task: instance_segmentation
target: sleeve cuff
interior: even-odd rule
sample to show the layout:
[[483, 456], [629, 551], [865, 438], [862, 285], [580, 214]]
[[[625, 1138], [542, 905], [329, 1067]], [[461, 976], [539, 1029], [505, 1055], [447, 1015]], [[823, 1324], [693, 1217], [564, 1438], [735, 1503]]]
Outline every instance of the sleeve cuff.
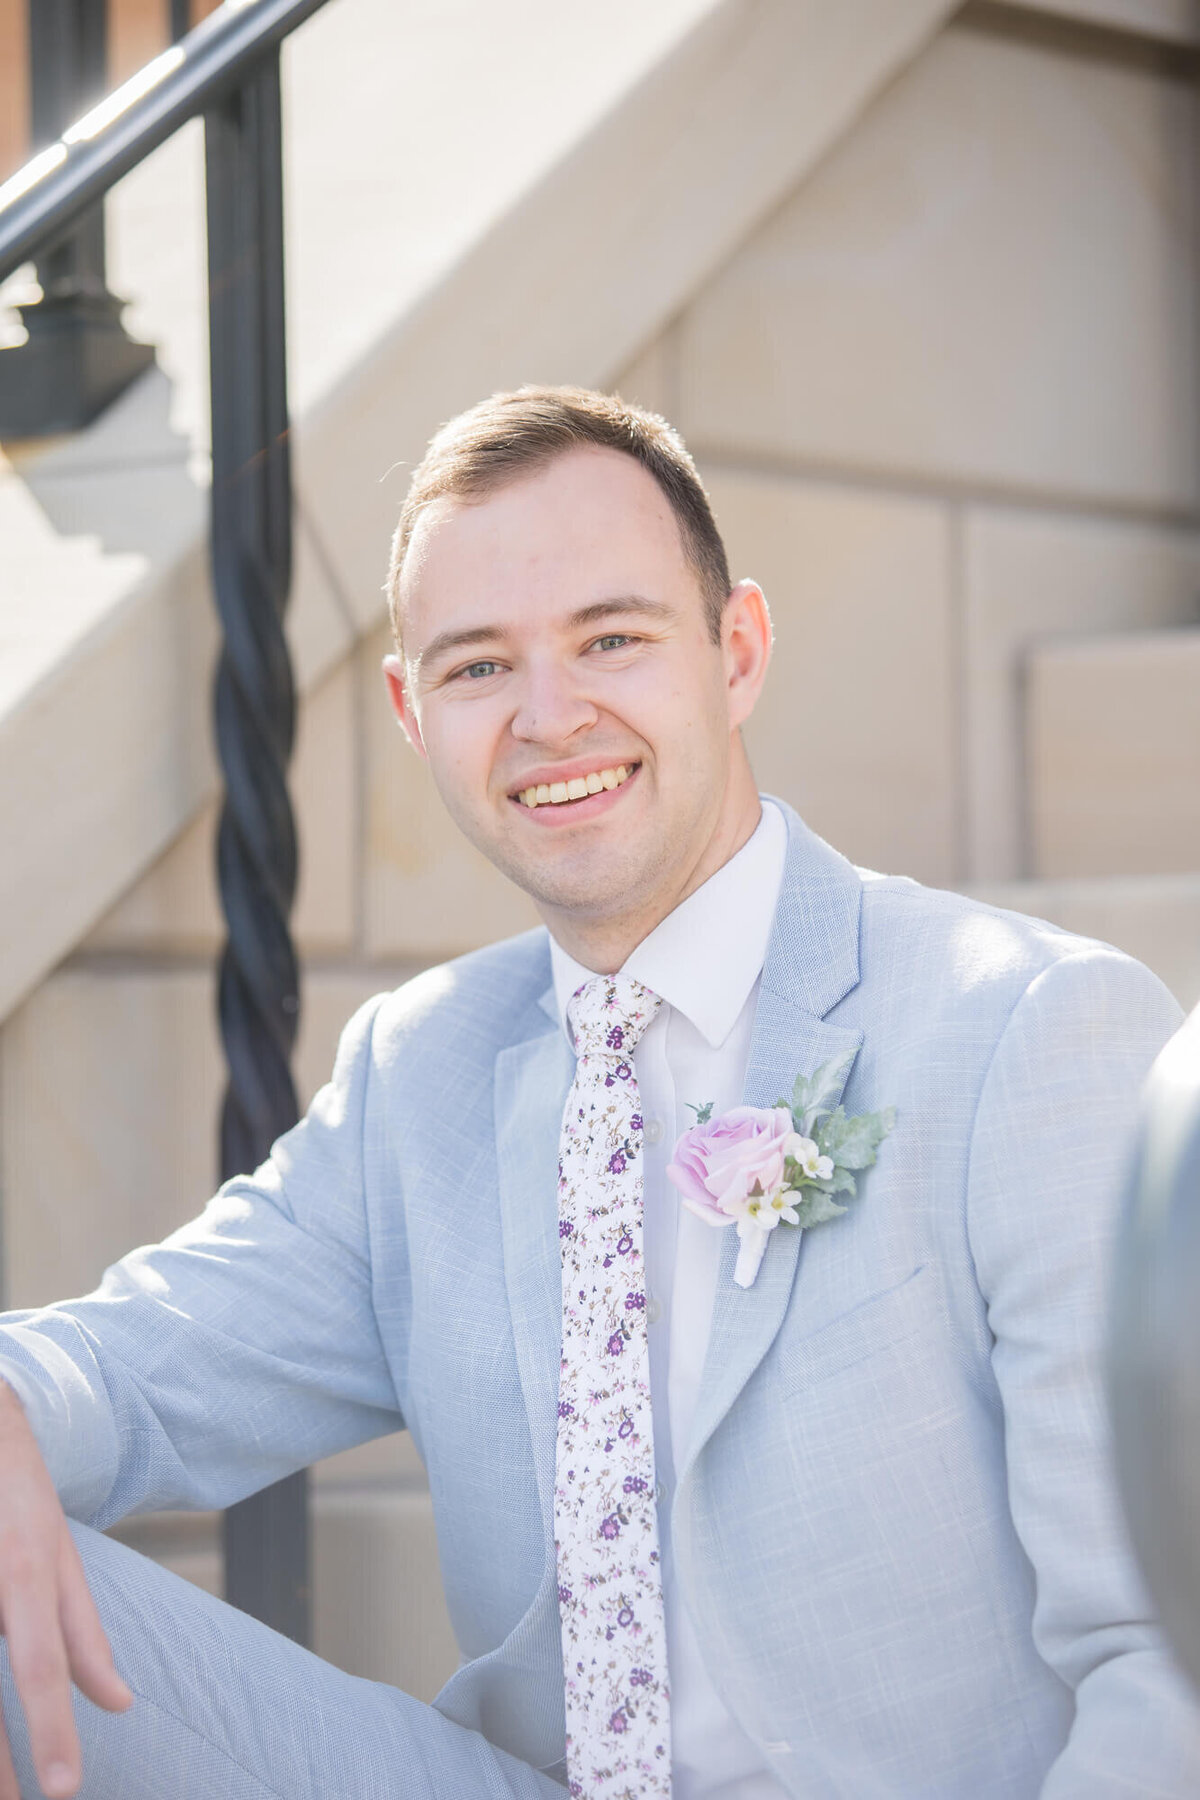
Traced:
[[99, 1509], [113, 1486], [118, 1468], [118, 1436], [106, 1393], [96, 1392], [86, 1376], [61, 1346], [41, 1332], [17, 1324], [0, 1327], [0, 1378], [11, 1386], [21, 1403], [64, 1508], [69, 1515], [86, 1522]]

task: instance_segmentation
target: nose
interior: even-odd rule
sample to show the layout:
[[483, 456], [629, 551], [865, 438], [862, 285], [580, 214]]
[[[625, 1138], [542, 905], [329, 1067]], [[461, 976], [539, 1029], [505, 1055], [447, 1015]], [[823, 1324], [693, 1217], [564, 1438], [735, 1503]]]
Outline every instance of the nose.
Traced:
[[511, 725], [512, 734], [518, 741], [553, 746], [566, 744], [578, 733], [595, 725], [598, 718], [597, 709], [572, 673], [558, 663], [530, 664], [525, 671]]

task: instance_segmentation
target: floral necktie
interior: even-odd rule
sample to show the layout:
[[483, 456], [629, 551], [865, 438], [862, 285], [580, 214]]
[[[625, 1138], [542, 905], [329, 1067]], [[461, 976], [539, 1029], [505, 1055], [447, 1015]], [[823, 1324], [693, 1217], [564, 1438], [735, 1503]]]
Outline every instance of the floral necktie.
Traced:
[[656, 1504], [643, 1245], [642, 1115], [632, 1057], [635, 1046], [661, 1005], [661, 998], [628, 976], [595, 976], [578, 990], [567, 1007], [578, 1063], [562, 1120], [558, 1190], [563, 1306], [555, 1492], [555, 1528], [565, 1690], [569, 1788], [575, 1800], [670, 1800], [669, 1688]]

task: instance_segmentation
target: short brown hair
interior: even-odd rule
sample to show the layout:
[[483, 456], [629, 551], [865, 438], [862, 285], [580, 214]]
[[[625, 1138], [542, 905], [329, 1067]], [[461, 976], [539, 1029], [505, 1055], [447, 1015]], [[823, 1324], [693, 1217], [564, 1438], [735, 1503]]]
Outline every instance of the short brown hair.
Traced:
[[516, 477], [580, 446], [611, 448], [632, 456], [655, 479], [675, 514], [685, 554], [700, 583], [706, 619], [713, 643], [719, 643], [723, 609], [731, 587], [726, 552], [704, 487], [680, 435], [662, 417], [614, 396], [579, 388], [526, 386], [511, 392], [498, 393], [453, 418], [436, 433], [411, 481], [393, 540], [385, 589], [396, 642], [400, 644], [399, 589], [404, 561], [418, 519], [429, 503], [448, 495], [468, 501], [482, 499]]

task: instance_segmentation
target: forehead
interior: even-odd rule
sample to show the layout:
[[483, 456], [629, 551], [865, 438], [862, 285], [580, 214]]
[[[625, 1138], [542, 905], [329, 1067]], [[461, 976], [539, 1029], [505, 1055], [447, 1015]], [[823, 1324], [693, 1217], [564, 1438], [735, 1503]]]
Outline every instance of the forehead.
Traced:
[[655, 479], [630, 455], [600, 447], [575, 448], [518, 477], [478, 501], [446, 496], [429, 505], [418, 520], [405, 559], [399, 594], [406, 639], [446, 625], [449, 615], [465, 607], [474, 613], [487, 606], [560, 607], [564, 614], [607, 593], [679, 591], [696, 585], [672, 507]]

